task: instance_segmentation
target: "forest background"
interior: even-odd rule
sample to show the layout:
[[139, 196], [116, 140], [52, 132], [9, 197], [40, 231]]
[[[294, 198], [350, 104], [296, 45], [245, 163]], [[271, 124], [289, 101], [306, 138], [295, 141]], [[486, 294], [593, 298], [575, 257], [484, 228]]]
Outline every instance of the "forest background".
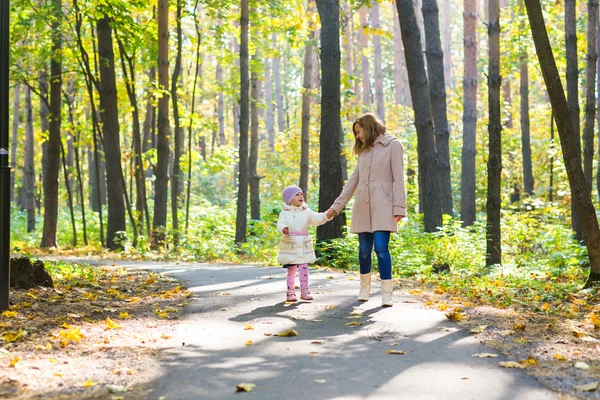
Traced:
[[[432, 279], [476, 299], [484, 298], [505, 306], [514, 301], [501, 287], [522, 284], [536, 288], [519, 301], [534, 301], [540, 310], [557, 304], [584, 283], [591, 269], [579, 222], [572, 218], [571, 189], [552, 117], [552, 110], [535, 50], [524, 5], [521, 1], [450, 1], [430, 1], [268, 1], [30, 1], [11, 1], [11, 64], [13, 203], [11, 230], [14, 252], [26, 254], [55, 253], [92, 255], [100, 252], [126, 258], [173, 259], [275, 264], [279, 236], [274, 227], [281, 204], [281, 189], [290, 184], [301, 184], [313, 209], [325, 210], [353, 167], [351, 122], [365, 111], [375, 112], [404, 144], [409, 213], [391, 244], [395, 275]], [[598, 166], [596, 145], [597, 2], [543, 2], [544, 16], [558, 68], [568, 92], [578, 138], [583, 131], [584, 170], [593, 202], [598, 205], [599, 179], [592, 189], [592, 177]], [[346, 217], [317, 231], [321, 264], [356, 270], [357, 237], [346, 233]], [[437, 143], [448, 146], [429, 159], [420, 135], [416, 88], [423, 80], [432, 92], [427, 100]], [[427, 165], [439, 164], [440, 190], [429, 184]], [[409, 71], [416, 45], [426, 69]], [[331, 85], [338, 87], [339, 109], [331, 108]], [[490, 177], [495, 173], [496, 199], [490, 203]], [[452, 277], [431, 275], [449, 265]], [[404, 16], [414, 16], [415, 25], [401, 25]], [[489, 249], [491, 235], [498, 240], [495, 253]], [[469, 285], [480, 285], [481, 293], [469, 293]], [[548, 294], [548, 284], [558, 284], [556, 293]], [[499, 218], [490, 224], [493, 204]], [[340, 58], [330, 57], [336, 42]], [[485, 168], [491, 158], [500, 168]]]

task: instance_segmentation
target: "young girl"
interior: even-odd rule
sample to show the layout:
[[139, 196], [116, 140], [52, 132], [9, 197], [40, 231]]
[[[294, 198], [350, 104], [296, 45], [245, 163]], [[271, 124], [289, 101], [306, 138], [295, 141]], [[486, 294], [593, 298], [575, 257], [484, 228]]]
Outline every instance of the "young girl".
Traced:
[[317, 213], [312, 211], [305, 202], [302, 190], [297, 186], [287, 186], [283, 192], [283, 209], [280, 213], [276, 229], [282, 234], [279, 251], [278, 260], [287, 270], [287, 301], [297, 301], [295, 289], [295, 279], [297, 269], [299, 273], [302, 300], [312, 300], [308, 284], [308, 264], [316, 261], [312, 240], [308, 232], [308, 227], [321, 225], [329, 221], [333, 215], [333, 211], [328, 212], [331, 216], [326, 213]]

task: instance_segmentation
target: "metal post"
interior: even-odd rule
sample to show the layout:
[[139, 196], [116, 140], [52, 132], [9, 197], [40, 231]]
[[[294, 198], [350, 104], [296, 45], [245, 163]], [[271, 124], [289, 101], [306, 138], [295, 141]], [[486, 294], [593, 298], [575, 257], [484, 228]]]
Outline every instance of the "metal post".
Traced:
[[8, 163], [9, 131], [9, 44], [10, 22], [9, 18], [10, 8], [10, 0], [0, 0], [0, 311], [9, 309], [10, 269], [9, 263], [10, 259], [10, 179], [11, 168]]

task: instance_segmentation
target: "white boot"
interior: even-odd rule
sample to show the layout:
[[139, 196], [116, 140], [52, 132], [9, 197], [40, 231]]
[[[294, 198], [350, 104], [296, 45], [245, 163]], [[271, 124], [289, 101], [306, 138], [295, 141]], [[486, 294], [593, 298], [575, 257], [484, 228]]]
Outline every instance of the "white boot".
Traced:
[[357, 301], [368, 301], [370, 293], [371, 287], [371, 272], [364, 274], [360, 274], [360, 289]]
[[382, 303], [382, 307], [390, 307], [394, 304], [392, 302], [393, 284], [393, 280], [389, 279], [391, 280], [381, 280]]

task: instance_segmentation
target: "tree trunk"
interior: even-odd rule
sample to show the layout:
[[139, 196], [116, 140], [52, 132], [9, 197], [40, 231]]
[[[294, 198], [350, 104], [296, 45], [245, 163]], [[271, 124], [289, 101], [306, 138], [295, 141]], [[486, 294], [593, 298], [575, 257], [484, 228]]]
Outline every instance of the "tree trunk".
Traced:
[[[169, 140], [169, 97], [165, 92], [158, 102], [157, 154], [158, 158], [155, 173], [156, 178], [155, 183], [155, 198], [153, 228], [153, 246], [164, 246], [166, 238], [166, 227], [169, 177], [168, 176], [168, 167], [170, 155]], [[168, 18], [168, 0], [158, 0], [158, 75], [159, 87], [166, 91], [169, 86], [169, 60], [168, 47], [169, 43]]]
[[112, 250], [124, 248], [119, 239], [120, 232], [125, 232], [125, 216], [124, 193], [125, 189], [121, 164], [120, 139], [120, 133], [117, 95], [112, 36], [111, 19], [106, 15], [97, 21], [98, 47], [98, 54], [100, 58], [100, 106], [106, 163], [106, 170], [107, 178], [110, 183], [107, 187], [108, 213], [106, 247]]
[[44, 172], [44, 219], [43, 232], [40, 247], [44, 248], [57, 246], [56, 236], [57, 230], [58, 204], [60, 156], [61, 113], [62, 97], [62, 63], [61, 59], [62, 43], [62, 32], [61, 28], [62, 14], [62, 0], [53, 0], [52, 5], [54, 18], [52, 24], [52, 51], [54, 55], [51, 59], [50, 96], [50, 109], [49, 134], [47, 150], [47, 162]]
[[[198, 1], [196, 1], [196, 6], [194, 9], [194, 22], [197, 36], [196, 53], [195, 61], [196, 65], [194, 76], [190, 114], [193, 115], [195, 110], [196, 90], [198, 86], [198, 82], [201, 64], [201, 57], [200, 48], [202, 40], [202, 34], [197, 14], [201, 10], [198, 6]], [[192, 135], [193, 119], [190, 117], [188, 128], [188, 163], [187, 182], [186, 205], [185, 228], [185, 234], [188, 234], [190, 210], [192, 171]]]
[[[576, 136], [577, 147], [581, 153], [580, 123], [579, 90], [579, 78], [577, 48], [576, 21], [576, 0], [565, 0], [565, 34], [566, 56], [566, 73], [567, 97], [570, 111]], [[572, 219], [572, 229], [574, 230], [576, 239], [580, 241], [582, 238], [582, 230], [580, 218], [573, 202], [571, 203]]]
[[423, 15], [425, 26], [427, 67], [429, 82], [429, 92], [435, 128], [435, 139], [438, 161], [442, 210], [443, 214], [453, 215], [453, 210], [449, 140], [450, 131], [447, 117], [446, 96], [446, 85], [444, 73], [444, 57], [441, 45], [439, 26], [439, 12], [437, 0], [423, 0]]
[[273, 76], [275, 80], [275, 96], [277, 108], [277, 117], [279, 133], [285, 131], [284, 111], [283, 100], [283, 95], [281, 85], [281, 74], [280, 67], [281, 59], [279, 53], [279, 47], [277, 41], [277, 35], [273, 32], [272, 39], [273, 43], [273, 47], [276, 51], [275, 55], [273, 58]]
[[[149, 86], [144, 90], [146, 101], [144, 121], [142, 129], [143, 131], [142, 152], [146, 152], [154, 147], [154, 140], [153, 136], [155, 117], [155, 107], [153, 103], [153, 97], [150, 91], [150, 89], [154, 83], [156, 78], [156, 67], [152, 66], [147, 73], [149, 80]], [[149, 173], [153, 170], [149, 167]]]
[[[217, 100], [218, 132], [219, 130], [219, 142], [220, 146], [226, 146], [225, 128], [224, 105], [224, 93], [222, 89], [219, 89]], [[217, 62], [216, 73], [217, 83], [222, 86], [223, 80], [223, 68], [221, 62]]]
[[463, 113], [463, 137], [461, 183], [461, 218], [464, 226], [472, 226], [476, 219], [476, 145], [477, 113], [477, 39], [476, 33], [477, 15], [477, 0], [464, 0], [464, 17], [463, 21], [464, 33], [464, 58], [463, 91], [464, 100]]
[[368, 39], [364, 29], [368, 27], [366, 6], [360, 7], [359, 14], [360, 19], [359, 38], [361, 61], [362, 87], [362, 94], [363, 106], [370, 108], [371, 104], [371, 86], [370, 81], [369, 60], [365, 53], [368, 49]]
[[[249, 89], [250, 85], [249, 72], [249, 55], [248, 51], [249, 29], [249, 0], [241, 0], [241, 11], [240, 24], [241, 28], [240, 43], [240, 80], [241, 84], [240, 101], [240, 119], [239, 152], [238, 187], [236, 222], [236, 236], [235, 241], [237, 245], [246, 242], [247, 216], [248, 184], [249, 167], [248, 162], [248, 141], [249, 119]], [[283, 128], [283, 115], [282, 110], [279, 106], [280, 85], [277, 85], [278, 109], [278, 114], [281, 110], [281, 118], [279, 125], [280, 132]], [[275, 56], [277, 67], [273, 69], [276, 76], [277, 83], [279, 74], [279, 59]]]
[[554, 158], [553, 156], [555, 147], [554, 134], [554, 113], [552, 110], [551, 115], [550, 127], [551, 137], [551, 146], [550, 150], [552, 151], [550, 158], [550, 170], [549, 193], [549, 200], [552, 204], [553, 200], [554, 184]]
[[[529, 100], [528, 56], [526, 47], [523, 45], [519, 54], [520, 68], [520, 114], [521, 136], [523, 164], [523, 173], [524, 191], [532, 196], [534, 189], [534, 181], [532, 169], [532, 158], [530, 138]], [[520, 30], [523, 38], [528, 32], [524, 20], [523, 25]], [[525, 14], [522, 0], [520, 0], [520, 6]]]
[[18, 129], [20, 117], [20, 103], [21, 85], [17, 83], [14, 88], [13, 110], [12, 125], [11, 151], [10, 158], [11, 163], [15, 169], [10, 173], [11, 179], [10, 188], [10, 201], [15, 203], [15, 197], [14, 193], [15, 189], [16, 166], [18, 141]]
[[[374, 55], [374, 67], [375, 89], [375, 93], [377, 114], [384, 124], [385, 126], [385, 102], [383, 84], [382, 54], [381, 43], [381, 39], [379, 35], [374, 35], [373, 39]], [[380, 9], [379, 2], [376, 1], [372, 3], [371, 16], [372, 28], [376, 29], [380, 29]]]
[[594, 149], [594, 130], [596, 111], [596, 97], [595, 93], [596, 85], [596, 71], [598, 55], [596, 51], [596, 39], [598, 20], [598, 0], [588, 0], [587, 9], [588, 7], [587, 46], [587, 60], [586, 83], [586, 93], [585, 122], [583, 134], [583, 148], [584, 146], [583, 157], [584, 161], [583, 166], [584, 173], [590, 194], [592, 190]]
[[29, 87], [25, 85], [24, 89], [25, 95], [26, 121], [26, 131], [24, 155], [24, 172], [23, 176], [24, 202], [24, 208], [27, 213], [27, 232], [31, 232], [35, 231], [35, 180], [34, 157], [35, 148], [34, 143], [33, 114], [32, 108], [31, 91]]
[[[260, 220], [260, 195], [259, 186], [261, 177], [259, 176], [257, 171], [259, 147], [259, 117], [258, 106], [260, 95], [260, 80], [259, 73], [254, 69], [251, 73], [251, 95], [250, 106], [251, 126], [249, 163], [249, 181], [250, 193], [251, 219], [256, 220]], [[255, 65], [260, 59], [260, 52], [258, 47], [253, 57]]]
[[133, 57], [127, 55], [121, 40], [118, 41], [122, 64], [122, 72], [126, 82], [126, 87], [131, 106], [133, 134], [133, 149], [134, 155], [133, 159], [134, 167], [134, 173], [136, 185], [136, 209], [138, 217], [136, 223], [139, 221], [140, 228], [145, 226], [146, 237], [150, 237], [151, 232], [150, 228], [149, 213], [147, 201], [145, 179], [145, 172], [143, 167], [142, 152], [142, 138], [140, 126], [140, 120], [138, 103], [136, 95], [134, 82], [136, 81], [134, 63]]
[[181, 169], [180, 161], [183, 154], [183, 132], [180, 125], [179, 109], [177, 89], [179, 85], [181, 66], [183, 39], [181, 23], [182, 7], [182, 0], [177, 0], [176, 22], [177, 42], [177, 49], [171, 84], [171, 96], [173, 108], [174, 132], [174, 145], [173, 168], [173, 173], [171, 177], [171, 204], [172, 218], [173, 240], [173, 245], [178, 247], [179, 241], [179, 222], [178, 213], [183, 185], [183, 175]]
[[501, 208], [501, 172], [502, 168], [501, 157], [502, 153], [501, 144], [501, 134], [500, 91], [501, 87], [500, 64], [500, 41], [499, 0], [489, 0], [488, 24], [489, 56], [488, 99], [489, 109], [488, 140], [489, 144], [488, 161], [488, 190], [486, 207], [487, 215], [486, 235], [487, 239], [486, 266], [501, 264], [501, 230], [500, 226]]
[[310, 133], [310, 117], [311, 95], [313, 70], [313, 62], [314, 54], [312, 42], [314, 39], [314, 31], [309, 32], [309, 39], [305, 48], [304, 61], [303, 86], [302, 105], [301, 147], [300, 174], [299, 186], [307, 198], [308, 193], [309, 165]]
[[394, 63], [393, 67], [394, 73], [394, 96], [395, 104], [398, 105], [404, 104], [405, 105], [411, 104], [408, 101], [406, 91], [404, 71], [405, 60], [400, 28], [397, 8], [394, 1], [392, 5], [393, 11], [393, 15], [394, 37], [393, 41], [394, 57]]
[[[597, 163], [596, 182], [596, 186], [599, 199], [600, 197], [600, 162]], [[596, 116], [597, 124], [599, 131], [599, 138], [598, 143], [599, 145], [597, 153], [598, 157], [598, 160], [600, 160], [600, 112], [596, 112]], [[596, 54], [599, 55], [600, 53], [600, 26], [598, 26], [596, 40]], [[597, 62], [597, 88], [599, 94], [600, 92], [600, 62]], [[600, 109], [600, 96], [597, 97], [597, 102], [596, 106]]]
[[273, 95], [271, 73], [272, 73], [271, 60], [270, 58], [265, 58], [265, 95], [266, 115], [266, 119], [265, 121], [266, 125], [269, 147], [273, 152], [275, 144], [275, 127], [274, 112]]
[[[351, 11], [347, 0], [344, 0], [342, 5], [343, 9], [343, 35], [346, 39], [342, 41], [343, 43], [344, 49], [345, 69], [348, 76], [348, 85], [349, 89], [353, 89], [351, 84], [355, 81], [354, 77], [353, 50], [352, 50], [354, 43], [354, 35], [352, 21], [353, 14]], [[358, 92], [355, 92], [351, 100], [351, 107], [355, 106]], [[347, 114], [348, 121], [352, 121], [354, 117], [349, 113]], [[306, 64], [307, 60], [305, 55], [304, 64], [306, 72]], [[314, 32], [311, 31], [311, 37], [314, 38]], [[313, 9], [309, 9], [307, 12], [312, 13]], [[314, 52], [311, 46], [311, 53], [315, 53]], [[303, 107], [304, 105], [304, 95], [303, 97]], [[301, 183], [302, 181], [302, 171], [301, 173]], [[307, 78], [305, 74], [303, 78]], [[312, 70], [312, 63], [311, 68]], [[303, 115], [304, 117], [304, 110]]]
[[[339, 0], [317, 0], [316, 5], [322, 24], [322, 28], [320, 33], [322, 78], [321, 83], [321, 109], [319, 187], [319, 210], [325, 210], [332, 205], [343, 189], [341, 147], [340, 139], [342, 129], [340, 113], [341, 106], [340, 99], [340, 72], [341, 54], [340, 49]], [[345, 225], [345, 216], [343, 215], [330, 222], [317, 228], [317, 240], [326, 240], [342, 237], [342, 229]]]
[[573, 201], [581, 218], [583, 236], [587, 247], [591, 269], [590, 274], [585, 287], [589, 287], [594, 282], [600, 281], [600, 231], [595, 211], [581, 166], [581, 153], [577, 141], [578, 134], [573, 123], [574, 119], [570, 112], [570, 108], [565, 96], [548, 37], [540, 3], [536, 0], [525, 0], [528, 15], [536, 50], [552, 106], [556, 119], [560, 138], [564, 161], [571, 190]]
[[68, 197], [68, 203], [71, 220], [72, 230], [72, 243], [73, 247], [77, 247], [77, 232], [76, 228], [74, 211], [72, 191], [71, 192], [71, 187], [69, 184], [69, 177], [68, 168], [64, 146], [61, 140], [60, 146], [64, 177], [65, 185]]
[[453, 87], [452, 70], [451, 44], [452, 40], [452, 24], [451, 19], [452, 8], [450, 4], [450, 0], [443, 0], [444, 36], [443, 43], [444, 41], [444, 75], [446, 84]]
[[425, 232], [436, 232], [442, 225], [442, 216], [440, 192], [439, 171], [437, 163], [435, 136], [428, 84], [421, 44], [421, 33], [418, 27], [416, 13], [412, 0], [397, 0], [396, 4], [398, 11], [401, 34], [405, 52], [411, 95], [413, 100], [418, 143], [418, 154], [419, 174], [423, 182], [427, 182], [422, 188], [424, 220]]

